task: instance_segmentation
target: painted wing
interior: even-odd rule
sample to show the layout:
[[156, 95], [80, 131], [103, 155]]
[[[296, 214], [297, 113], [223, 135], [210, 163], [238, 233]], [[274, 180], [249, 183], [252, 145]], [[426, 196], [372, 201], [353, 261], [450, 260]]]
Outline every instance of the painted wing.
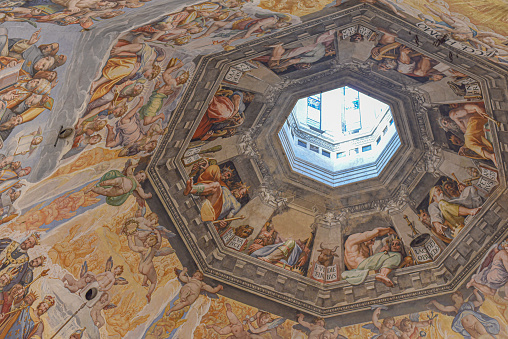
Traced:
[[260, 19], [262, 19], [276, 16], [277, 17], [281, 19], [282, 21], [286, 22], [290, 22], [291, 20], [291, 16], [281, 13], [256, 13], [255, 16], [256, 17]]
[[114, 304], [111, 303], [107, 305], [102, 309], [105, 310], [112, 309], [118, 307]]
[[271, 329], [276, 328], [284, 323], [287, 320], [284, 318], [278, 318], [268, 324], [268, 329]]
[[80, 278], [82, 278], [88, 271], [87, 261], [84, 261], [84, 262], [81, 267], [80, 274]]
[[494, 256], [496, 255], [496, 251], [495, 251], [498, 246], [498, 244], [494, 244], [490, 249], [488, 253], [485, 257], [483, 261], [479, 267], [477, 271], [477, 273], [479, 273], [492, 264]]
[[127, 285], [129, 283], [125, 278], [121, 277], [117, 277], [116, 276], [114, 285]]
[[156, 226], [156, 228], [160, 233], [162, 237], [168, 239], [176, 236], [176, 234], [170, 231], [164, 227], [159, 225], [160, 226]]
[[219, 296], [216, 294], [212, 293], [202, 290], [201, 293], [202, 294], [212, 299], [219, 299]]
[[409, 315], [409, 319], [413, 322], [419, 322], [420, 320], [419, 321], [420, 317], [420, 314], [418, 313], [413, 313]]
[[378, 334], [380, 334], [379, 329], [372, 323], [368, 323], [370, 324], [366, 324], [362, 326], [364, 328], [369, 330], [373, 333]]
[[113, 260], [111, 255], [107, 260], [106, 262], [105, 271], [105, 272], [110, 271], [113, 269]]
[[293, 326], [292, 328], [294, 329], [302, 332], [308, 336], [310, 334], [310, 330], [306, 327], [298, 323], [294, 325]]
[[132, 160], [130, 159], [128, 159], [125, 164], [124, 167], [123, 171], [122, 169], [122, 174], [126, 175], [127, 173], [127, 169], [131, 166], [132, 162]]

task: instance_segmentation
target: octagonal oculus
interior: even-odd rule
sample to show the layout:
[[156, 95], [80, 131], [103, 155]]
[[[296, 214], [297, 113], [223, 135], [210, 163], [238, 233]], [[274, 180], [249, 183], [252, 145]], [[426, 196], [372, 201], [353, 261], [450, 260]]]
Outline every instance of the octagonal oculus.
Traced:
[[293, 171], [333, 187], [373, 178], [378, 176], [400, 145], [400, 139], [392, 115], [390, 106], [351, 87], [343, 87], [309, 96], [298, 100], [278, 134], [284, 150]]

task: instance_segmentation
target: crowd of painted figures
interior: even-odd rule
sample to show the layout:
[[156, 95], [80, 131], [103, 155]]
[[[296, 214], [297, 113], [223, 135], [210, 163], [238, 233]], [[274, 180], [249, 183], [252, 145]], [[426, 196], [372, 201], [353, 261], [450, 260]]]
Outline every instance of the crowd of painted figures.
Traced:
[[[194, 57], [216, 51], [234, 49], [238, 44], [274, 33], [301, 21], [295, 14], [315, 12], [326, 6], [339, 6], [343, 1], [280, 1], [214, 0], [188, 5], [119, 35], [88, 91], [83, 108], [75, 113], [73, 141], [65, 148], [53, 173], [35, 182], [33, 161], [45, 146], [53, 147], [47, 122], [54, 112], [64, 80], [74, 75], [66, 73], [75, 47], [63, 37], [52, 34], [51, 27], [66, 26], [69, 30], [92, 30], [107, 20], [155, 5], [158, 1], [132, 0], [17, 0], [0, 2], [0, 241], [0, 338], [169, 338], [173, 337], [218, 338], [226, 334], [231, 338], [498, 338], [507, 337], [508, 295], [508, 246], [505, 241], [491, 248], [467, 286], [474, 293], [468, 297], [456, 291], [450, 301], [431, 301], [429, 311], [410, 316], [391, 317], [386, 306], [373, 307], [372, 323], [330, 328], [321, 317], [310, 321], [296, 311], [294, 319], [284, 319], [217, 294], [225, 287], [206, 281], [202, 272], [186, 272], [170, 243], [178, 237], [159, 222], [159, 216], [150, 209], [151, 194], [144, 187], [148, 175], [141, 169], [157, 147], [194, 72]], [[342, 250], [344, 272], [336, 272], [336, 278], [360, 285], [373, 270], [377, 281], [394, 287], [390, 272], [412, 264], [406, 247], [393, 227], [373, 227], [368, 231], [348, 234], [344, 243], [329, 248], [316, 240], [311, 230], [294, 235], [272, 216], [256, 232], [248, 224], [231, 229], [231, 224], [254, 199], [259, 190], [243, 181], [234, 161], [218, 161], [222, 152], [252, 125], [250, 105], [263, 94], [246, 90], [224, 80], [200, 120], [196, 121], [183, 163], [189, 175], [182, 193], [201, 199], [201, 220], [211, 223], [220, 237], [230, 231], [240, 240], [234, 248], [249, 256], [312, 277], [311, 252], [318, 251], [317, 263], [328, 268], [337, 265]], [[435, 119], [448, 144], [444, 151], [469, 161], [463, 176], [445, 172], [417, 208], [420, 220], [436, 238], [448, 245], [479, 211], [497, 184], [497, 160], [489, 130], [500, 124], [487, 115], [478, 83], [467, 75], [397, 42], [395, 32], [362, 29], [330, 30], [297, 43], [268, 45], [266, 54], [248, 61], [280, 76], [307, 69], [336, 58], [343, 43], [369, 44], [370, 53], [365, 58], [375, 71], [404, 76], [416, 84], [443, 83], [457, 97], [454, 103], [441, 104]], [[507, 61], [506, 32], [481, 24], [474, 18], [457, 12], [457, 0], [423, 2], [419, 1], [361, 0], [386, 9], [399, 16], [419, 18], [426, 27], [439, 32], [502, 65]], [[97, 289], [96, 302], [89, 308], [82, 299], [91, 286]], [[487, 5], [477, 14], [490, 13]]]

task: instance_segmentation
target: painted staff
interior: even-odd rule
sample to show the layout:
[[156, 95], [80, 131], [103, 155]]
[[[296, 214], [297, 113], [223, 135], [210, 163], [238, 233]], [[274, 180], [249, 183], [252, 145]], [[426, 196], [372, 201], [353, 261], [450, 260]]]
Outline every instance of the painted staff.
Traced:
[[217, 224], [221, 222], [222, 221], [228, 222], [236, 220], [241, 220], [245, 219], [245, 216], [242, 215], [242, 216], [230, 218], [229, 219], [225, 219], [214, 221], [213, 220], [212, 224]]
[[76, 312], [63, 323], [57, 331], [57, 332], [53, 334], [50, 339], [56, 338], [55, 337], [70, 321], [76, 316], [78, 312], [84, 308], [86, 306], [87, 302], [85, 301]]

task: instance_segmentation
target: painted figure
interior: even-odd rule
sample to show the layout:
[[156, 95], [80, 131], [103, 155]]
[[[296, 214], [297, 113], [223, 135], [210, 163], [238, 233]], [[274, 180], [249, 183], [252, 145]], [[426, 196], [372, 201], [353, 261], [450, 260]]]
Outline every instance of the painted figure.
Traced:
[[[283, 339], [283, 337], [278, 334], [277, 330], [286, 320], [285, 318], [281, 318], [273, 319], [270, 313], [266, 312], [258, 311], [254, 316], [249, 319], [248, 324], [249, 328], [249, 332], [260, 335], [269, 334], [272, 339]], [[257, 325], [257, 329], [252, 326], [252, 323], [254, 323]]]
[[87, 262], [85, 261], [81, 268], [79, 279], [75, 279], [73, 275], [69, 274], [65, 274], [62, 280], [64, 284], [64, 287], [68, 289], [72, 293], [78, 293], [84, 288], [88, 285], [96, 280], [95, 274], [94, 274], [88, 270]]
[[478, 311], [484, 301], [483, 299], [476, 289], [475, 289], [473, 293], [476, 299], [475, 301], [466, 301], [460, 291], [453, 293], [451, 297], [453, 305], [449, 306], [446, 306], [433, 299], [429, 304], [434, 306], [440, 311], [455, 314], [455, 317], [452, 324], [452, 330], [460, 334], [465, 338], [494, 338], [494, 335], [498, 334], [500, 330], [499, 322], [495, 319], [485, 314]]
[[152, 93], [146, 104], [142, 106], [138, 113], [140, 118], [143, 122], [144, 126], [150, 125], [160, 119], [164, 120], [165, 116], [164, 113], [159, 113], [162, 108], [165, 100], [165, 105], [169, 104], [175, 100], [189, 78], [189, 71], [179, 72], [174, 78], [171, 74], [185, 65], [181, 61], [179, 63], [177, 59], [171, 59], [162, 75], [164, 85], [158, 80]]
[[298, 321], [299, 325], [300, 325], [311, 332], [308, 335], [308, 339], [344, 339], [344, 337], [339, 334], [340, 327], [335, 327], [335, 329], [331, 332], [325, 328], [326, 324], [324, 318], [315, 318], [311, 323], [304, 321], [304, 315], [299, 313], [298, 317]]
[[33, 233], [28, 237], [20, 244], [15, 241], [11, 239], [7, 238], [0, 239], [0, 252], [3, 259], [0, 265], [0, 271], [1, 271], [8, 267], [17, 267], [29, 262], [29, 257], [27, 251], [32, 248], [39, 244], [40, 236], [38, 233]]
[[238, 186], [236, 189], [230, 190], [221, 178], [221, 169], [216, 165], [209, 165], [206, 169], [199, 177], [195, 185], [192, 178], [187, 181], [187, 185], [184, 191], [184, 195], [193, 194], [205, 197], [205, 202], [201, 209], [201, 216], [203, 221], [210, 221], [219, 220], [225, 218], [230, 218], [240, 211], [241, 205], [238, 201], [248, 193], [248, 188], [243, 185]]
[[499, 246], [495, 245], [482, 263], [477, 274], [473, 275], [470, 281], [466, 286], [468, 288], [473, 287], [488, 295], [494, 296], [499, 289], [504, 288], [504, 292], [505, 294], [504, 299], [508, 300], [508, 241], [504, 240]]
[[159, 231], [153, 229], [146, 237], [142, 245], [137, 245], [133, 235], [128, 236], [128, 245], [131, 250], [140, 254], [140, 261], [138, 267], [138, 272], [144, 276], [142, 286], [148, 287], [148, 281], [150, 281], [150, 285], [146, 297], [149, 303], [151, 300], [151, 296], [157, 285], [157, 273], [153, 264], [153, 260], [155, 256], [166, 256], [175, 252], [172, 250], [160, 251], [162, 243], [162, 237]]
[[98, 184], [90, 189], [93, 192], [100, 195], [106, 196], [106, 201], [109, 205], [116, 206], [120, 206], [127, 200], [130, 195], [134, 195], [138, 201], [138, 204], [144, 204], [144, 200], [152, 197], [152, 193], [145, 193], [140, 184], [146, 180], [146, 175], [144, 171], [141, 170], [134, 174], [136, 164], [129, 159], [123, 172], [116, 170], [112, 170], [104, 174], [101, 178]]
[[43, 301], [39, 303], [35, 310], [30, 307], [27, 307], [20, 311], [15, 318], [11, 318], [0, 326], [0, 337], [12, 339], [22, 339], [43, 338], [44, 328], [44, 324], [40, 318], [43, 315], [55, 304], [55, 300], [53, 296], [49, 296], [44, 297]]
[[99, 284], [99, 290], [103, 292], [107, 292], [115, 285], [124, 285], [128, 283], [124, 278], [120, 277], [123, 272], [123, 266], [121, 265], [113, 267], [113, 261], [111, 256], [106, 263], [106, 267], [104, 272], [96, 275], [96, 280]]
[[204, 291], [210, 293], [215, 294], [222, 290], [224, 286], [219, 285], [213, 288], [205, 283], [203, 281], [204, 276], [202, 272], [196, 271], [190, 278], [187, 274], [187, 268], [184, 267], [180, 273], [175, 269], [177, 276], [180, 281], [185, 284], [180, 290], [179, 295], [179, 303], [173, 306], [173, 308], [166, 312], [167, 317], [173, 312], [175, 312], [193, 304], [197, 299], [203, 290]]
[[345, 261], [346, 267], [351, 271], [346, 271], [342, 273], [342, 278], [354, 285], [361, 284], [366, 278], [370, 270], [380, 270], [380, 273], [376, 275], [376, 280], [383, 282], [387, 287], [393, 287], [394, 283], [388, 278], [388, 274], [394, 269], [398, 268], [402, 261], [402, 244], [400, 239], [393, 239], [386, 249], [376, 254], [372, 253], [372, 248], [375, 238], [397, 233], [391, 228], [377, 228], [373, 230], [361, 233], [352, 234], [345, 242]]
[[221, 130], [233, 129], [243, 124], [246, 105], [253, 101], [254, 95], [248, 92], [225, 90], [219, 90], [211, 101], [205, 114], [201, 120], [191, 140], [208, 140], [216, 133]]
[[226, 302], [226, 311], [227, 317], [230, 323], [226, 326], [222, 328], [216, 325], [207, 325], [207, 328], [211, 328], [215, 330], [219, 335], [227, 335], [232, 334], [227, 338], [246, 339], [260, 339], [264, 337], [254, 334], [245, 331], [243, 324], [233, 312], [230, 304]]
[[111, 309], [116, 307], [117, 306], [111, 303], [110, 302], [110, 296], [108, 292], [104, 292], [99, 299], [90, 310], [90, 315], [94, 323], [99, 329], [105, 325], [105, 320], [102, 314], [102, 310], [106, 310]]

